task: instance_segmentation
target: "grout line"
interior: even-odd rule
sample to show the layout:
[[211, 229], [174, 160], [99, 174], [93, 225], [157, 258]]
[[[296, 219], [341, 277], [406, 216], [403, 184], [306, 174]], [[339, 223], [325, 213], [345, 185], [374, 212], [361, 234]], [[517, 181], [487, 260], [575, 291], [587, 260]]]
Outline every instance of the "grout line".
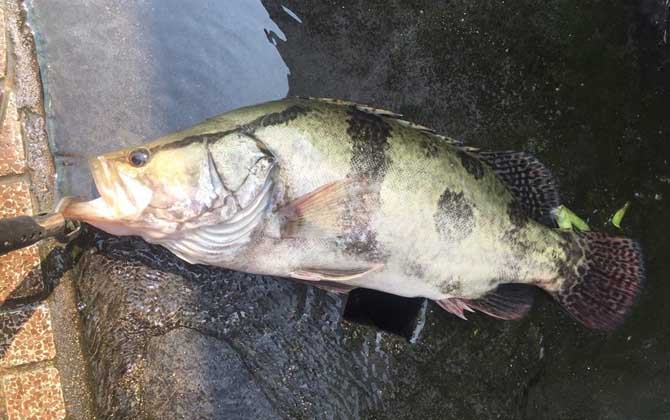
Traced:
[[9, 95], [11, 91], [7, 86], [7, 80], [6, 78], [0, 81], [0, 89], [2, 92], [3, 97], [2, 98], [2, 102], [0, 105], [0, 127], [4, 126], [5, 117], [9, 101]]
[[17, 311], [23, 309], [27, 307], [32, 307], [33, 309], [42, 304], [48, 304], [47, 300], [51, 291], [45, 290], [41, 292], [30, 296], [19, 298], [13, 299], [0, 303], [0, 314]]
[[[0, 177], [0, 185], [8, 185], [13, 184], [19, 182], [26, 182], [32, 190], [32, 185], [28, 171], [20, 174], [13, 174]], [[32, 200], [31, 203], [32, 205]]]
[[[30, 187], [30, 199], [34, 214], [41, 211], [39, 202], [34, 192], [35, 184], [34, 186], [33, 177], [34, 173], [30, 172], [31, 165], [33, 156], [30, 156], [29, 151], [29, 145], [28, 134], [25, 129], [26, 116], [23, 110], [17, 107], [17, 113], [19, 124], [19, 129], [24, 156], [28, 170], [28, 180]], [[44, 254], [41, 247], [40, 249], [40, 255]], [[42, 273], [42, 277], [44, 277], [44, 273]]]
[[11, 53], [10, 55], [10, 39], [8, 31], [6, 30], [7, 26], [7, 14], [4, 9], [2, 10], [4, 27], [5, 31], [2, 35], [4, 37], [5, 53], [5, 62], [4, 77], [2, 81], [2, 89], [4, 94], [2, 104], [0, 108], [0, 121], [3, 125], [8, 103], [9, 92], [13, 92], [13, 79], [12, 81], [13, 73], [13, 67], [10, 66], [10, 60], [14, 61]]
[[8, 367], [4, 367], [0, 368], [0, 378], [9, 375], [13, 374], [17, 374], [34, 371], [40, 369], [51, 367], [55, 367], [54, 363], [55, 357], [54, 359], [48, 360], [44, 360]]

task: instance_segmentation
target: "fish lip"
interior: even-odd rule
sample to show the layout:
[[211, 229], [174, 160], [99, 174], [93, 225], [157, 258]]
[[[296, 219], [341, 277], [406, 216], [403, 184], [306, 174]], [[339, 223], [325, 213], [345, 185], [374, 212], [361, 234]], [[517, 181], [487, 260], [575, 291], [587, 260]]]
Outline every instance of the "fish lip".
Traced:
[[89, 159], [89, 165], [97, 191], [102, 199], [110, 208], [114, 208], [114, 197], [112, 191], [112, 184], [111, 175], [108, 167], [102, 157], [94, 157]]
[[137, 219], [150, 204], [153, 193], [146, 187], [139, 183], [132, 177], [128, 177], [122, 172], [118, 171], [112, 160], [111, 164], [104, 156], [101, 156], [90, 159], [89, 163], [93, 177], [94, 182], [100, 196], [98, 203], [99, 208], [103, 203], [107, 207], [106, 212], [112, 218], [118, 220], [124, 220], [128, 221]]
[[95, 222], [112, 220], [116, 219], [113, 204], [114, 196], [110, 194], [111, 182], [109, 175], [109, 171], [105, 169], [101, 158], [90, 158], [89, 164], [95, 185], [100, 197], [92, 200], [86, 201], [79, 198], [72, 197], [59, 203], [58, 211], [61, 211], [65, 217], [75, 220], [79, 220], [95, 224]]

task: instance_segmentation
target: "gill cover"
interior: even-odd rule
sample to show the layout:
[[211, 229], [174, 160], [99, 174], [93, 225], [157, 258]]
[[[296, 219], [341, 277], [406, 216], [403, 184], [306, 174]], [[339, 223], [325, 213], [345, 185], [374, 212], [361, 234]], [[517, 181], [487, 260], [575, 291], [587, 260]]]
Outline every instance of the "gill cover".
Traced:
[[265, 145], [239, 131], [194, 136], [170, 141], [156, 141], [137, 148], [123, 150], [91, 159], [91, 167], [101, 198], [87, 203], [74, 203], [65, 210], [70, 217], [86, 221], [110, 233], [120, 235], [138, 235], [150, 242], [162, 244], [187, 261], [204, 262], [249, 241], [253, 230], [259, 225], [270, 205], [273, 180], [274, 158]]
[[274, 180], [275, 159], [263, 144], [253, 138], [237, 131], [219, 138], [206, 137], [203, 142], [206, 149], [207, 158], [203, 165], [203, 170], [209, 174], [210, 189], [217, 192], [207, 211], [199, 217], [189, 220], [176, 232], [157, 241], [185, 260], [194, 263], [221, 264], [227, 258], [234, 257], [242, 246], [251, 241], [254, 231], [263, 224], [266, 215], [270, 209]]

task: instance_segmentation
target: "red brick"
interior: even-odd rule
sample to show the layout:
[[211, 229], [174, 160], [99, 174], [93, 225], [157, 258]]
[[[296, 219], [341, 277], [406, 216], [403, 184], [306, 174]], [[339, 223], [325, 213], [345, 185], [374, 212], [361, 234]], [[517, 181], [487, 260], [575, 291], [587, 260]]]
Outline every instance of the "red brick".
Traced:
[[41, 361], [52, 360], [55, 356], [55, 348], [50, 313], [48, 307], [44, 304], [39, 305], [28, 305], [15, 310], [0, 313], [0, 367], [11, 367]]
[[29, 184], [26, 182], [20, 181], [9, 184], [0, 184], [0, 218], [5, 218], [28, 214], [31, 216], [33, 209]]
[[[9, 299], [32, 296], [43, 291], [43, 285], [38, 248], [34, 245], [27, 248], [10, 253], [0, 257], [0, 304]], [[32, 213], [32, 208], [30, 191], [27, 182], [17, 182], [5, 185], [0, 184], [0, 218], [13, 217], [19, 215]]]
[[6, 411], [8, 420], [58, 420], [66, 418], [66, 414], [58, 370], [53, 367], [48, 367], [7, 375], [2, 378], [2, 385], [5, 396]]
[[33, 296], [42, 292], [44, 287], [40, 265], [40, 258], [37, 246], [34, 245], [24, 249], [12, 252], [6, 255], [0, 257], [0, 304], [8, 300]]
[[16, 104], [14, 94], [10, 92], [5, 92], [2, 99], [7, 101], [7, 105], [4, 118], [0, 132], [0, 176], [20, 174], [26, 172], [26, 163], [25, 154]]

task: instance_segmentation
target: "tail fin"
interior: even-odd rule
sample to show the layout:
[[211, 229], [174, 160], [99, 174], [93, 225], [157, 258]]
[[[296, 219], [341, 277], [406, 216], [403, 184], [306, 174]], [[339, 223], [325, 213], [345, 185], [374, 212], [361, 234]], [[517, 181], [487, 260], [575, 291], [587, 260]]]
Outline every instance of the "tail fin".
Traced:
[[645, 276], [642, 251], [637, 242], [631, 239], [619, 237], [613, 237], [603, 233], [587, 232], [589, 233], [573, 233], [577, 245], [581, 250], [581, 256], [573, 267], [568, 267], [563, 271], [564, 281], [560, 289], [552, 293], [553, 297], [576, 319], [588, 327], [599, 330], [612, 331], [622, 323], [640, 291]]

